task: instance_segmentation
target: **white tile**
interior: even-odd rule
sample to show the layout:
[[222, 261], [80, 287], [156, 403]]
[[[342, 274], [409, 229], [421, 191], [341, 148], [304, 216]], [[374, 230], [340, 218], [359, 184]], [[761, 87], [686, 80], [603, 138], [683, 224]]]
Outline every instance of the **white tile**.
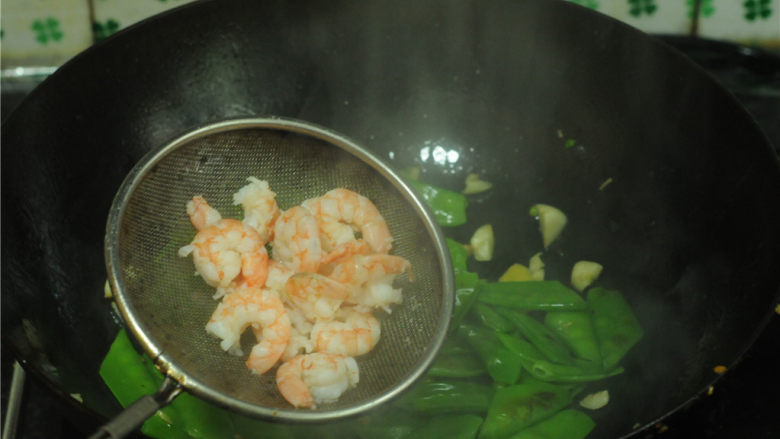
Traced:
[[780, 43], [780, 0], [703, 0], [708, 9], [702, 11], [699, 24], [699, 34], [701, 37], [750, 43]]
[[178, 7], [194, 0], [92, 0], [94, 11], [94, 19], [93, 28], [95, 32], [95, 39], [100, 40], [114, 33], [118, 30], [122, 29], [142, 20], [169, 9]]
[[89, 46], [92, 42], [89, 18], [89, 0], [3, 0], [0, 21], [2, 29], [2, 59], [3, 69], [21, 66], [58, 66]]
[[688, 34], [691, 26], [691, 0], [601, 0], [606, 4], [601, 8], [608, 14], [647, 33], [672, 34]]

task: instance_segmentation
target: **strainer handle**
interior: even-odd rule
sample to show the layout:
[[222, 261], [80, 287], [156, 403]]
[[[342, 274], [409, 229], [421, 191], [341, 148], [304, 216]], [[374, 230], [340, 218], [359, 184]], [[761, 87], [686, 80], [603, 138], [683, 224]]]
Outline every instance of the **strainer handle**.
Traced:
[[145, 395], [127, 407], [114, 418], [99, 428], [89, 439], [97, 439], [112, 438], [116, 439], [124, 437], [134, 431], [161, 408], [169, 404], [182, 390], [180, 385], [170, 377], [166, 376], [160, 387], [154, 395]]

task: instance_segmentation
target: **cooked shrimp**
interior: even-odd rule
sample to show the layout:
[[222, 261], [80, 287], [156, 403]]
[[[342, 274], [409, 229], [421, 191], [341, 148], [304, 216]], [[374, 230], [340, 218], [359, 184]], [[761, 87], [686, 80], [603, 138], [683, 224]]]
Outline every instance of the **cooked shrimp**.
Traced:
[[313, 324], [305, 317], [301, 311], [296, 308], [286, 306], [285, 308], [291, 323], [291, 335], [290, 340], [285, 351], [281, 357], [282, 361], [286, 361], [295, 356], [304, 353], [310, 353], [314, 351], [314, 344], [310, 337]]
[[296, 272], [317, 272], [322, 256], [322, 250], [317, 221], [311, 213], [298, 205], [283, 212], [277, 220], [274, 227], [273, 258]]
[[243, 209], [244, 215], [243, 223], [256, 229], [265, 243], [272, 239], [274, 224], [280, 213], [280, 210], [275, 199], [276, 194], [271, 191], [267, 182], [253, 177], [248, 177], [249, 184], [245, 185], [237, 192], [233, 196], [233, 204], [237, 205], [241, 204]]
[[393, 288], [392, 284], [396, 276], [410, 269], [410, 262], [401, 257], [383, 254], [374, 254], [372, 255], [355, 255], [347, 258], [335, 266], [329, 277], [334, 280], [347, 286], [349, 295], [345, 302], [350, 304], [359, 305], [365, 308], [381, 308], [390, 313], [390, 305], [402, 303], [401, 289]]
[[291, 324], [280, 299], [274, 292], [255, 286], [250, 286], [245, 283], [237, 284], [235, 289], [225, 296], [215, 310], [206, 326], [207, 332], [221, 339], [220, 345], [222, 349], [241, 356], [240, 337], [243, 331], [251, 325], [258, 342], [252, 349], [246, 364], [253, 373], [262, 374], [272, 367], [278, 361], [285, 349], [289, 340]]
[[314, 343], [317, 352], [344, 355], [352, 357], [364, 354], [372, 350], [379, 340], [381, 331], [379, 322], [372, 314], [350, 309], [342, 309], [334, 320], [316, 322], [311, 331], [311, 339]]
[[180, 256], [185, 257], [192, 254], [195, 267], [205, 282], [214, 287], [227, 287], [239, 274], [243, 275], [243, 279], [250, 285], [263, 286], [268, 274], [268, 255], [263, 242], [257, 231], [237, 220], [231, 219], [222, 219], [216, 223], [198, 232], [190, 245], [182, 247], [179, 251]]
[[[335, 263], [350, 256], [360, 254], [368, 254], [372, 252], [370, 245], [364, 240], [359, 239], [357, 240], [352, 240], [344, 242], [328, 253], [322, 260], [320, 270], [323, 271], [323, 265]], [[331, 266], [327, 271], [333, 270]]]
[[357, 364], [353, 358], [344, 356], [321, 353], [308, 354], [296, 356], [281, 365], [276, 372], [277, 387], [284, 398], [295, 407], [315, 408], [317, 404], [332, 402], [336, 401], [343, 392], [352, 387], [356, 386], [359, 380], [359, 373]]
[[283, 294], [285, 290], [285, 285], [288, 279], [295, 273], [277, 261], [270, 260], [268, 264], [268, 274], [265, 285], [266, 287], [279, 293]]
[[217, 210], [210, 206], [202, 196], [195, 196], [186, 204], [186, 210], [195, 229], [201, 231], [211, 226], [215, 225], [222, 219], [221, 215]]
[[340, 283], [318, 274], [312, 273], [297, 273], [289, 278], [286, 284], [285, 297], [310, 320], [333, 318], [341, 305], [348, 295], [348, 289]]
[[[367, 198], [348, 189], [340, 188], [332, 190], [317, 198], [306, 200], [301, 204], [312, 212], [319, 222], [325, 247], [329, 250], [344, 242], [343, 239], [350, 240], [349, 236], [345, 236], [346, 230], [340, 223], [356, 227], [360, 230], [362, 237], [371, 247], [374, 252], [386, 253], [391, 249], [392, 237], [387, 224], [374, 204]], [[338, 236], [334, 236], [337, 232]]]

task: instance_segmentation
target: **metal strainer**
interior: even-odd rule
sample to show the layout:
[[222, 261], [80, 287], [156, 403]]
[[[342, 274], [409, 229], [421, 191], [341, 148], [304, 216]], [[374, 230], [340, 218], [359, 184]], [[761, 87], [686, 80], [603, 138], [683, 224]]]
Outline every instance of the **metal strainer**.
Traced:
[[[442, 344], [453, 307], [454, 293], [453, 275], [446, 244], [429, 210], [395, 173], [355, 143], [327, 129], [294, 120], [274, 118], [230, 120], [200, 128], [145, 156], [131, 171], [115, 197], [108, 219], [104, 249], [110, 284], [128, 328], [168, 379], [157, 394], [133, 405], [147, 407], [133, 409], [148, 417], [183, 389], [219, 405], [253, 417], [290, 422], [327, 421], [363, 413], [397, 396], [425, 372]], [[401, 276], [395, 284], [403, 288], [404, 303], [382, 318], [382, 338], [373, 351], [356, 359], [360, 369], [360, 384], [344, 393], [337, 402], [311, 410], [293, 409], [277, 392], [273, 369], [262, 376], [253, 375], [243, 363], [247, 358], [229, 355], [219, 347], [219, 340], [206, 333], [204, 327], [218, 303], [211, 298], [214, 290], [194, 274], [192, 259], [177, 256], [177, 250], [191, 241], [195, 232], [184, 209], [187, 201], [200, 194], [225, 217], [241, 218], [240, 206], [233, 206], [231, 195], [244, 185], [249, 175], [268, 181], [282, 210], [337, 187], [349, 188], [371, 199], [386, 220], [394, 238], [392, 253], [410, 260], [414, 276]], [[131, 427], [104, 426], [105, 431], [121, 436], [120, 428], [135, 428], [141, 420]]]

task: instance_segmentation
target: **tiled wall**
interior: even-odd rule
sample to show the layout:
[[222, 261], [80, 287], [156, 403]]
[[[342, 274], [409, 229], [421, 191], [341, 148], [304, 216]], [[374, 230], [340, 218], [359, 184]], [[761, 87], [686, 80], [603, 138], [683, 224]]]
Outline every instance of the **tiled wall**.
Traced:
[[[185, 4], [194, 0], [2, 0], [0, 7], [0, 40], [2, 44], [2, 66], [4, 73], [18, 66], [37, 66], [56, 67], [94, 42], [105, 38], [113, 33], [138, 21], [165, 10]], [[688, 34], [694, 32], [700, 36], [780, 48], [780, 0], [568, 0], [619, 19], [646, 32], [655, 33]]]

